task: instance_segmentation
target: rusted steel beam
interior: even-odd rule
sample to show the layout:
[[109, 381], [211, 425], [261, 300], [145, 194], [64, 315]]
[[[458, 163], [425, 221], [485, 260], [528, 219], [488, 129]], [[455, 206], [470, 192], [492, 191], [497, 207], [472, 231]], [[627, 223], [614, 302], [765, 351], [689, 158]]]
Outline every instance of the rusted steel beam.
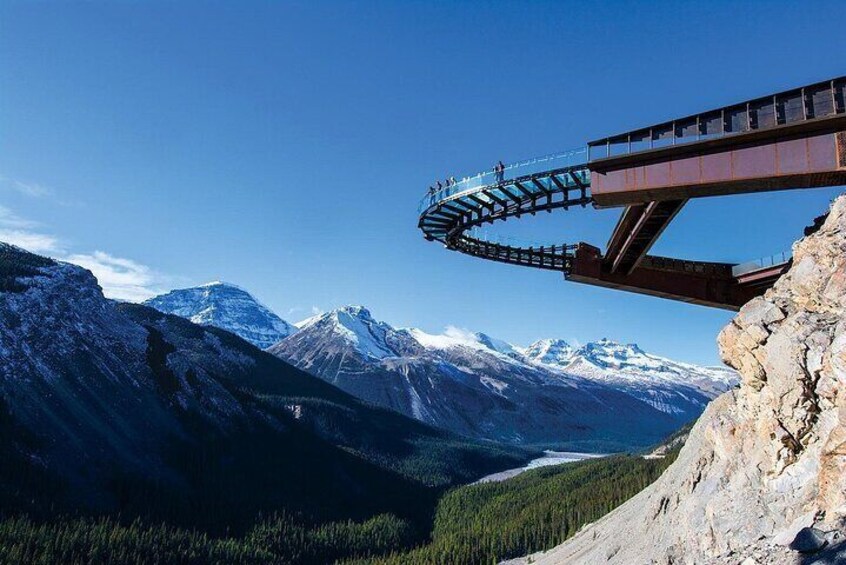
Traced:
[[606, 246], [606, 250], [605, 259], [611, 258], [619, 254], [622, 246], [628, 234], [642, 214], [646, 204], [635, 204], [626, 207], [621, 214]]
[[616, 254], [610, 257], [606, 256], [606, 261], [609, 265], [611, 274], [616, 272], [624, 257], [626, 257], [633, 245], [642, 232], [649, 219], [653, 216], [658, 206], [658, 202], [651, 202], [640, 208], [640, 213], [626, 235], [622, 238], [623, 240]]
[[716, 152], [743, 144], [759, 144], [792, 137], [809, 137], [819, 134], [841, 131], [846, 127], [846, 113], [842, 112], [814, 120], [787, 123], [764, 129], [745, 131], [741, 133], [720, 135], [712, 138], [675, 145], [671, 145], [596, 159], [588, 163], [590, 170], [601, 172], [629, 166], [634, 163], [641, 164], [651, 161], [660, 161], [672, 157], [682, 157], [699, 154], [703, 152]]
[[629, 274], [613, 273], [604, 268], [600, 249], [587, 244], [579, 244], [566, 275], [567, 280], [697, 304], [736, 311], [752, 298], [763, 293], [766, 288], [741, 285], [731, 276], [731, 264], [682, 261], [652, 257], [648, 257]]
[[651, 202], [647, 204], [627, 207], [621, 217], [609, 242], [605, 257], [605, 263], [611, 273], [619, 271], [629, 273], [636, 267], [684, 205], [684, 200], [673, 201]]
[[641, 154], [641, 163], [632, 162], [620, 168], [592, 169], [592, 195], [598, 207], [630, 205], [635, 203], [797, 188], [811, 188], [846, 184], [846, 153], [842, 141], [846, 136], [846, 120], [841, 131], [790, 136], [758, 142], [750, 142], [741, 134], [727, 138], [735, 144], [721, 147], [717, 150], [702, 148], [696, 153], [683, 156], [664, 154], [664, 159], [658, 159], [658, 153]]
[[[846, 77], [841, 76], [836, 78], [718, 108], [640, 129], [589, 142], [588, 147], [590, 157], [596, 156], [596, 152], [591, 152], [591, 148], [605, 148], [605, 158], [612, 158], [611, 147], [626, 145], [629, 154], [633, 138], [643, 141], [643, 132], [648, 132], [652, 149], [656, 131], [660, 140], [672, 137], [670, 145], [683, 145], [688, 142], [700, 140], [702, 134], [709, 136], [728, 133], [736, 134], [742, 131], [767, 130], [783, 124], [791, 125], [816, 122], [829, 116], [843, 112], [843, 106], [838, 100], [846, 86]], [[717, 132], [713, 118], [718, 115], [722, 117], [720, 128]], [[769, 114], [771, 107], [773, 112], [771, 120]]]
[[763, 285], [768, 288], [782, 275], [789, 269], [791, 262], [786, 262], [781, 264], [771, 266], [737, 276], [736, 278], [738, 285], [754, 287]]

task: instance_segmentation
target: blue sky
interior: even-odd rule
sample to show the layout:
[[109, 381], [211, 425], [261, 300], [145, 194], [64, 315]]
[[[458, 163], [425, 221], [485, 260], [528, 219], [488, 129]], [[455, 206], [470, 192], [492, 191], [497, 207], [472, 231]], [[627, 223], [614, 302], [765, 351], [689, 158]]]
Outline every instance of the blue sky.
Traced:
[[[636, 342], [649, 351], [693, 362], [716, 363], [715, 333], [731, 318], [727, 312], [563, 282], [560, 275], [491, 263], [453, 253], [423, 240], [416, 228], [416, 202], [433, 179], [485, 170], [499, 158], [507, 162], [579, 146], [591, 139], [844, 73], [846, 3], [746, 2], [599, 3], [579, 2], [195, 2], [5, 2], [0, 5], [0, 238], [91, 267], [112, 294], [128, 297], [219, 279], [239, 283], [290, 321], [349, 303], [367, 304], [377, 319], [436, 332], [449, 325], [481, 331], [521, 345], [546, 336], [583, 342], [603, 337]], [[831, 189], [694, 201], [684, 209], [652, 252], [674, 256], [739, 262], [785, 249], [840, 190]], [[502, 227], [504, 233], [558, 242], [583, 240], [605, 244], [617, 212], [570, 211]]]

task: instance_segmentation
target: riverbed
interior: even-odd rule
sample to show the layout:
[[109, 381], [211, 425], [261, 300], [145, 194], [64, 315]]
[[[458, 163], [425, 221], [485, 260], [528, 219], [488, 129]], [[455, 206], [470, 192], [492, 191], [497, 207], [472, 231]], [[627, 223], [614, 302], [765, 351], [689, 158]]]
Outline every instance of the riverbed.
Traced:
[[590, 459], [604, 457], [604, 454], [551, 451], [547, 450], [542, 457], [537, 458], [531, 461], [526, 465], [522, 467], [511, 469], [488, 475], [480, 479], [473, 484], [502, 481], [516, 476], [528, 470], [542, 467], [570, 463]]

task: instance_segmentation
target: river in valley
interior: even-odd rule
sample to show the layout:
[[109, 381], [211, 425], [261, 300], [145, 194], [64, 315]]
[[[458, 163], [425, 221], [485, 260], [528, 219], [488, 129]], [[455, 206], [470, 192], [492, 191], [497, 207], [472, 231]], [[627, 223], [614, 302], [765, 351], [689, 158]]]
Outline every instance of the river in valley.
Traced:
[[488, 475], [478, 480], [473, 484], [502, 481], [517, 476], [525, 471], [541, 467], [570, 463], [583, 460], [604, 457], [604, 454], [550, 451], [546, 450], [543, 456], [530, 461], [527, 465], [522, 467], [511, 469]]

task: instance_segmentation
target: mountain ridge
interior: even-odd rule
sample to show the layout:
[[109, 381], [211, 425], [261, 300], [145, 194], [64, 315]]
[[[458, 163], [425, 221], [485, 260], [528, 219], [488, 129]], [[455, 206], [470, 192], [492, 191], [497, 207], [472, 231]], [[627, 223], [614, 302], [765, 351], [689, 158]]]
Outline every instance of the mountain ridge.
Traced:
[[200, 325], [210, 325], [231, 331], [258, 347], [263, 349], [294, 333], [297, 329], [258, 301], [246, 290], [238, 285], [221, 281], [213, 281], [199, 286], [173, 290], [145, 301], [144, 304], [165, 313], [178, 315]]
[[[541, 340], [524, 349], [487, 335], [451, 328], [441, 335], [430, 334], [416, 328], [396, 328], [374, 319], [370, 311], [360, 306], [343, 307], [312, 318], [295, 333], [267, 350], [361, 398], [443, 428], [474, 437], [515, 443], [554, 444], [558, 433], [570, 447], [626, 449], [645, 445], [699, 415], [711, 398], [733, 385], [737, 376], [728, 369], [698, 367], [647, 354], [634, 344], [622, 345], [607, 339], [574, 348], [562, 340]], [[643, 432], [632, 444], [627, 444], [621, 434], [614, 430], [617, 420]]]
[[145, 516], [212, 530], [248, 526], [262, 513], [281, 511], [306, 512], [309, 517], [333, 519], [365, 518], [387, 510], [402, 516], [405, 509], [427, 504], [436, 490], [530, 458], [531, 454], [473, 441], [365, 403], [259, 349], [229, 331], [192, 322], [142, 305], [106, 300], [92, 273], [78, 266], [43, 258], [0, 242], [0, 488], [0, 505], [6, 510], [47, 516], [60, 512], [119, 512], [125, 516]]
[[[565, 448], [605, 451], [644, 447], [698, 416], [710, 399], [733, 386], [738, 376], [732, 371], [722, 367], [703, 367], [646, 353], [636, 344], [622, 344], [606, 338], [576, 346], [561, 339], [546, 338], [522, 348], [484, 333], [449, 327], [441, 334], [431, 334], [415, 327], [398, 328], [376, 319], [367, 307], [353, 304], [318, 314], [289, 327], [290, 332], [265, 349], [271, 353], [365, 401], [454, 432], [479, 439], [561, 447], [555, 435], [560, 432]], [[614, 427], [622, 410], [646, 421], [629, 422], [645, 432], [630, 445]], [[152, 299], [149, 305], [177, 314], [196, 312], [200, 307], [189, 305], [190, 294], [177, 301]], [[531, 409], [544, 416], [520, 415], [520, 406]], [[473, 406], [473, 416], [466, 415], [462, 407]], [[223, 323], [224, 328], [238, 333], [239, 328]]]

